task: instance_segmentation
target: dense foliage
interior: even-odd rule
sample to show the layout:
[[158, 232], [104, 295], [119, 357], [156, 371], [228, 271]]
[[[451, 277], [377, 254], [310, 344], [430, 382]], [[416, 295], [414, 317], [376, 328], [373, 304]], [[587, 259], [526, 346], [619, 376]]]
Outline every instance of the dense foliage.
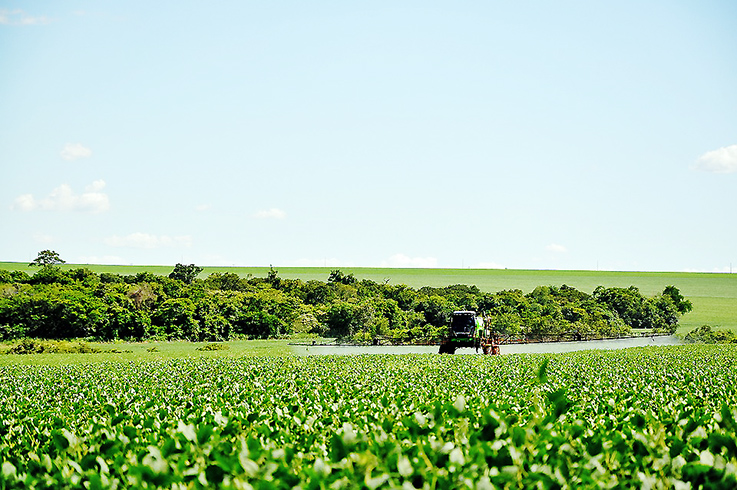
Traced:
[[685, 341], [689, 343], [706, 343], [710, 344], [719, 343], [737, 343], [737, 336], [732, 330], [715, 330], [709, 325], [703, 325], [688, 333], [684, 338]]
[[453, 310], [474, 310], [486, 316], [489, 323], [498, 333], [532, 338], [573, 339], [625, 336], [635, 329], [671, 333], [675, 331], [679, 316], [692, 308], [674, 286], [668, 286], [663, 293], [651, 298], [644, 297], [636, 288], [597, 288], [591, 295], [568, 286], [541, 286], [526, 294], [519, 290], [484, 293], [474, 286], [456, 285], [443, 288], [419, 288], [361, 280], [337, 270], [331, 273], [326, 282], [283, 279], [272, 268], [266, 278], [240, 277], [231, 273], [214, 273], [203, 279], [195, 278], [202, 268], [178, 264], [168, 277], [146, 273], [124, 276], [107, 273], [97, 274], [85, 268], [67, 270], [47, 265], [31, 276], [21, 271], [0, 271], [0, 340], [17, 338], [174, 339], [213, 341], [237, 338], [262, 338], [304, 333], [369, 342], [385, 339], [392, 342], [434, 340], [441, 337]]
[[51, 367], [23, 366], [0, 367], [0, 488], [253, 488], [257, 489], [400, 488], [550, 488], [735, 488], [737, 484], [737, 410], [737, 350], [732, 346], [694, 346], [582, 352], [563, 355], [443, 356], [436, 355], [196, 359]]

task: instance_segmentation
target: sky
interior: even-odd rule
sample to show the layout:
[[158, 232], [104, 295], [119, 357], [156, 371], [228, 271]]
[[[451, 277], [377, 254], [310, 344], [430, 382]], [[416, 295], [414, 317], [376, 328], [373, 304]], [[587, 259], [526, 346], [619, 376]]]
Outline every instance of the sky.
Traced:
[[730, 272], [737, 257], [737, 3], [731, 0], [505, 1], [222, 1], [216, 2], [0, 1], [0, 261], [29, 262], [42, 250], [54, 250], [70, 264], [101, 264], [241, 266], [416, 267]]

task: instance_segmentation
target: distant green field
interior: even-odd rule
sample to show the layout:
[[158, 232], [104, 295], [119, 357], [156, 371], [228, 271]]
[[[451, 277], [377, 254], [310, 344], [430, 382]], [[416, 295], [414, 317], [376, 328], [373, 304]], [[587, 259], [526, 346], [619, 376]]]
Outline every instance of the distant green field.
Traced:
[[128, 342], [91, 342], [86, 344], [103, 352], [96, 353], [48, 353], [15, 355], [5, 353], [15, 342], [0, 343], [0, 367], [10, 365], [64, 365], [109, 362], [137, 362], [160, 361], [174, 359], [264, 357], [277, 357], [291, 355], [287, 340], [234, 340], [222, 344], [224, 350], [197, 350], [208, 344], [204, 342], [174, 341]]
[[[607, 287], [628, 287], [634, 284], [644, 295], [652, 295], [660, 292], [668, 285], [674, 285], [694, 304], [694, 310], [682, 318], [679, 333], [684, 333], [700, 325], [707, 324], [737, 330], [737, 274], [715, 273], [582, 271], [482, 269], [408, 269], [370, 268], [341, 268], [342, 272], [354, 274], [358, 278], [393, 284], [404, 284], [416, 288], [424, 286], [441, 287], [454, 284], [476, 285], [480, 290], [492, 292], [508, 289], [519, 289], [527, 293], [539, 285], [568, 285], [589, 293], [600, 285]], [[97, 273], [107, 272], [127, 275], [145, 271], [168, 276], [174, 266], [133, 266], [65, 264], [63, 268], [74, 268], [85, 267]], [[333, 267], [275, 267], [280, 277], [297, 279], [326, 281]], [[214, 272], [233, 273], [243, 276], [266, 277], [269, 267], [205, 267], [200, 277], [204, 278]], [[0, 262], [0, 269], [23, 270], [32, 273], [36, 270], [24, 263], [10, 262]]]

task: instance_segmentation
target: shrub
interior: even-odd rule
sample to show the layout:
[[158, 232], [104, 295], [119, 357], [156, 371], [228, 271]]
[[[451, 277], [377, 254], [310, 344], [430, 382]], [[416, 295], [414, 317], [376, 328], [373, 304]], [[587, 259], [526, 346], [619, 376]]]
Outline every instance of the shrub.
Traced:
[[30, 339], [25, 339], [13, 346], [4, 353], [9, 354], [30, 354], [53, 353], [69, 354], [82, 353], [99, 353], [103, 350], [91, 346], [84, 342], [47, 341], [42, 341]]
[[198, 351], [211, 351], [228, 350], [229, 346], [225, 344], [215, 343], [210, 343], [206, 344], [195, 349]]
[[728, 343], [737, 343], [737, 337], [733, 331], [729, 330], [713, 330], [711, 326], [706, 324], [691, 331], [685, 336], [684, 340], [689, 343], [703, 343], [707, 344]]

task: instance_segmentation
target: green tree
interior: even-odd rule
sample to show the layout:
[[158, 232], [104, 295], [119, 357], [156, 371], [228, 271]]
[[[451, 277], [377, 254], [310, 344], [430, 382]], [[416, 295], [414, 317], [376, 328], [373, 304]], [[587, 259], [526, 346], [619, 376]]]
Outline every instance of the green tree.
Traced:
[[263, 280], [273, 288], [275, 289], [279, 289], [282, 281], [280, 277], [278, 277], [278, 270], [274, 269], [271, 264], [266, 278]]
[[124, 277], [118, 274], [106, 272], [102, 272], [99, 276], [100, 282], [113, 284], [116, 283], [124, 283], [125, 281]]
[[353, 274], [344, 274], [341, 270], [335, 269], [337, 270], [332, 270], [330, 274], [328, 279], [328, 283], [337, 283], [349, 285], [351, 284], [355, 284], [357, 281]]
[[681, 294], [679, 290], [674, 286], [670, 285], [666, 286], [662, 294], [671, 298], [676, 308], [680, 314], [684, 314], [689, 312], [693, 309], [692, 303], [684, 298]]
[[427, 323], [436, 327], [441, 327], [448, 324], [454, 310], [456, 309], [454, 304], [449, 301], [444, 297], [436, 295], [426, 296], [421, 297], [415, 307], [415, 311], [419, 312], [423, 314]]
[[50, 250], [43, 250], [38, 253], [38, 256], [28, 265], [31, 266], [48, 267], [66, 263], [65, 261], [61, 259], [59, 254], [57, 252]]
[[334, 290], [327, 284], [321, 281], [310, 280], [303, 284], [300, 293], [300, 297], [305, 304], [316, 305], [326, 304], [335, 297]]
[[69, 271], [62, 270], [60, 267], [50, 266], [44, 266], [32, 276], [28, 282], [34, 285], [41, 284], [70, 284], [75, 281], [70, 275]]
[[344, 302], [340, 301], [336, 301], [328, 306], [325, 311], [325, 317], [324, 322], [328, 328], [328, 335], [340, 338], [351, 337], [360, 327], [361, 312], [359, 306], [353, 303]]
[[206, 287], [213, 290], [232, 291], [245, 291], [248, 287], [247, 283], [240, 278], [237, 274], [229, 272], [223, 273], [214, 272], [207, 277], [204, 282]]
[[606, 306], [617, 313], [627, 325], [633, 328], [648, 328], [652, 326], [652, 317], [651, 319], [647, 300], [642, 296], [637, 287], [633, 286], [626, 288], [616, 288], [618, 287], [607, 288], [599, 285], [593, 292], [593, 296], [596, 301]]
[[689, 343], [737, 343], [737, 337], [734, 332], [725, 329], [715, 330], [709, 325], [706, 324], [691, 331], [685, 336], [684, 340]]
[[167, 276], [171, 279], [179, 280], [187, 284], [191, 284], [204, 269], [194, 264], [185, 265], [180, 263], [177, 263], [174, 268], [174, 270]]
[[221, 341], [228, 340], [231, 335], [231, 328], [237, 312], [237, 296], [231, 296], [217, 292], [218, 293], [208, 294], [201, 298], [196, 304], [196, 317], [200, 326], [200, 340]]
[[151, 319], [147, 310], [136, 308], [133, 302], [122, 291], [106, 290], [104, 300], [107, 305], [107, 312], [108, 322], [104, 330], [99, 333], [101, 337], [107, 340], [116, 339], [141, 340], [147, 339], [152, 333]]
[[263, 339], [280, 335], [286, 328], [285, 322], [275, 315], [260, 311], [246, 312], [237, 321], [234, 326], [234, 332], [238, 334], [247, 336], [250, 338], [259, 338]]
[[663, 332], [673, 334], [677, 330], [679, 312], [676, 306], [673, 302], [670, 296], [664, 295], [660, 295], [648, 300], [647, 305], [647, 310], [651, 319], [649, 323], [651, 327]]
[[166, 300], [161, 306], [159, 306], [151, 316], [152, 323], [157, 327], [157, 333], [167, 339], [186, 339], [195, 341], [200, 340], [200, 324], [196, 317], [196, 306], [189, 298], [174, 298]]
[[30, 276], [26, 272], [22, 271], [16, 271], [0, 270], [0, 283], [25, 283], [29, 282]]
[[106, 313], [106, 305], [102, 299], [89, 294], [88, 290], [56, 284], [37, 285], [29, 290], [20, 291], [11, 297], [0, 299], [0, 325], [6, 324], [13, 327], [14, 335], [21, 334], [27, 337], [59, 339], [90, 337], [98, 337], [100, 332], [104, 331], [108, 320]]

